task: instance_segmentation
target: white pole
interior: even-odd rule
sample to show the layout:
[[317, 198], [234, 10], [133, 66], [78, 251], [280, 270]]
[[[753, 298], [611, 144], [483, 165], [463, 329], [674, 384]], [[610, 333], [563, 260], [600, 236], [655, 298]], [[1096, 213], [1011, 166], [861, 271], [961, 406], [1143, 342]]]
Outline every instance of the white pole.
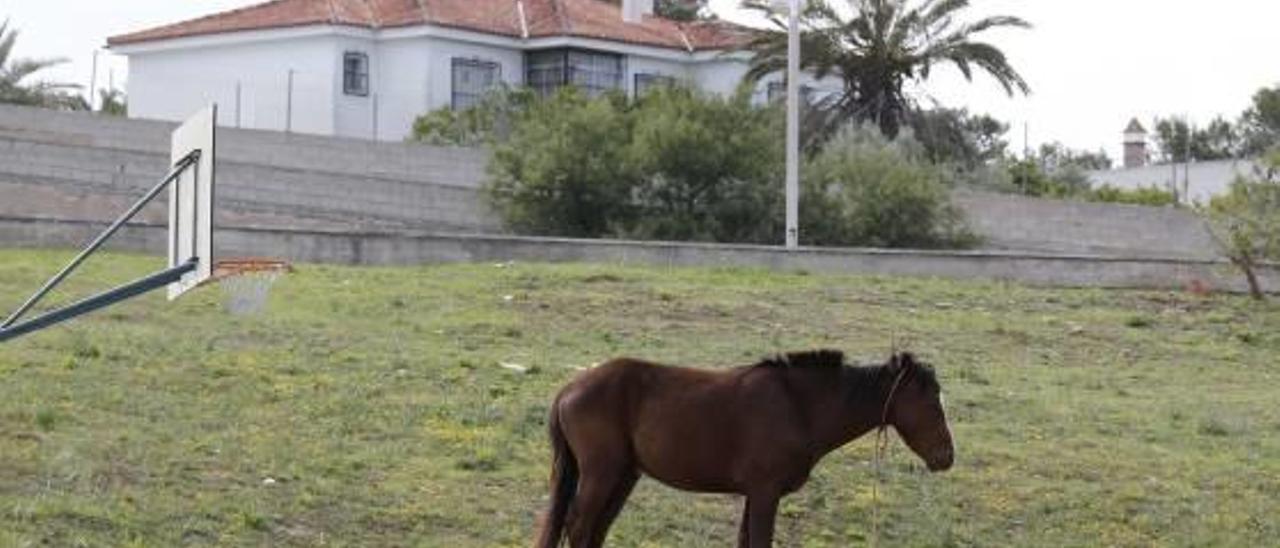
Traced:
[[93, 52], [90, 86], [88, 92], [88, 104], [90, 112], [95, 110], [94, 106], [97, 93], [96, 90], [96, 81], [97, 75], [99, 50], [95, 49]]
[[291, 133], [292, 129], [292, 111], [294, 76], [294, 70], [289, 68], [287, 76], [287, 87], [286, 108], [285, 133]]
[[799, 204], [799, 104], [800, 42], [799, 21], [801, 0], [789, 0], [789, 8], [787, 90], [786, 184], [786, 247], [793, 249], [799, 246], [798, 210]]

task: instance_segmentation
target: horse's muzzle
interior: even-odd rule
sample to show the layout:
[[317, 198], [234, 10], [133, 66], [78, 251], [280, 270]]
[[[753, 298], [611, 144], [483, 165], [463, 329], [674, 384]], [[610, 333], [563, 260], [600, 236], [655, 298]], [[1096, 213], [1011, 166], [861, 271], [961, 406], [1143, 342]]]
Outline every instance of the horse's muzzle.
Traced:
[[954, 450], [944, 450], [937, 453], [926, 460], [926, 465], [931, 472], [943, 472], [949, 470], [954, 463]]

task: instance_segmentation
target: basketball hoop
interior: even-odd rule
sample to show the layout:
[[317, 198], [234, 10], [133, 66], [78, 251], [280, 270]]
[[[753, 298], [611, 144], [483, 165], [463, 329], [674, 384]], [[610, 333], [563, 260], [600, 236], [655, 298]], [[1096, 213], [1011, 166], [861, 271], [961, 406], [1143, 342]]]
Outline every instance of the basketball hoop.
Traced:
[[227, 311], [234, 315], [251, 315], [260, 313], [265, 309], [270, 290], [274, 283], [284, 274], [292, 272], [292, 268], [286, 261], [256, 258], [238, 258], [218, 261], [214, 266], [211, 279], [218, 282], [224, 293], [224, 305]]

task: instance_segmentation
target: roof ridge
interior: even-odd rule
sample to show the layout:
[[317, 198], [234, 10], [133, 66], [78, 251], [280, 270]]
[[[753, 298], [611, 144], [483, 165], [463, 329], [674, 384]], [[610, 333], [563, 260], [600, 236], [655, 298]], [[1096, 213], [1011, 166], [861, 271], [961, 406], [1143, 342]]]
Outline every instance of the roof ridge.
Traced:
[[335, 5], [335, 0], [326, 0], [328, 5], [329, 11], [329, 22], [332, 24], [339, 24], [337, 13], [337, 9]]
[[377, 10], [373, 7], [372, 0], [360, 0], [368, 10], [371, 23], [373, 24], [374, 28], [382, 28], [382, 20]]
[[691, 53], [695, 51], [693, 44], [685, 30], [685, 23], [681, 22], [676, 22], [675, 27], [678, 34], [687, 51]]
[[655, 15], [646, 15], [638, 26], [625, 24], [618, 16], [616, 5], [599, 0], [396, 0], [268, 0], [260, 3], [108, 38], [108, 45], [115, 46], [232, 32], [261, 31], [304, 25], [340, 26], [351, 25], [374, 29], [423, 25], [435, 25], [519, 38], [551, 36], [585, 38], [658, 47], [687, 52], [728, 48], [743, 41], [734, 25], [721, 22], [678, 22]]
[[561, 32], [567, 34], [572, 34], [573, 30], [571, 19], [568, 14], [567, 5], [563, 4], [563, 0], [549, 0], [553, 7], [553, 11], [559, 20], [560, 24]]
[[425, 4], [424, 4], [423, 0], [415, 0], [422, 18], [422, 23], [426, 24], [430, 23], [430, 19], [428, 11]]
[[182, 24], [186, 24], [208, 20], [213, 18], [220, 17], [256, 10], [267, 6], [286, 3], [293, 0], [269, 0], [264, 2], [212, 13], [190, 19], [187, 19], [164, 25], [157, 28], [169, 27]]
[[514, 17], [516, 21], [515, 22], [520, 32], [522, 40], [529, 40], [529, 27], [523, 0], [513, 0], [515, 9]]

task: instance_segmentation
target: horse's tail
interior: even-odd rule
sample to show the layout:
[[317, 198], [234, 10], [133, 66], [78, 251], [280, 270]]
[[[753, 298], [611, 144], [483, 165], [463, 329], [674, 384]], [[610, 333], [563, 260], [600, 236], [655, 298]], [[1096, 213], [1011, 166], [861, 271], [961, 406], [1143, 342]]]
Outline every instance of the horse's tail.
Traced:
[[560, 423], [559, 402], [558, 396], [551, 408], [549, 422], [549, 435], [553, 451], [550, 506], [543, 518], [542, 527], [534, 548], [558, 548], [563, 535], [570, 504], [577, 490], [578, 476], [577, 462], [565, 437]]

